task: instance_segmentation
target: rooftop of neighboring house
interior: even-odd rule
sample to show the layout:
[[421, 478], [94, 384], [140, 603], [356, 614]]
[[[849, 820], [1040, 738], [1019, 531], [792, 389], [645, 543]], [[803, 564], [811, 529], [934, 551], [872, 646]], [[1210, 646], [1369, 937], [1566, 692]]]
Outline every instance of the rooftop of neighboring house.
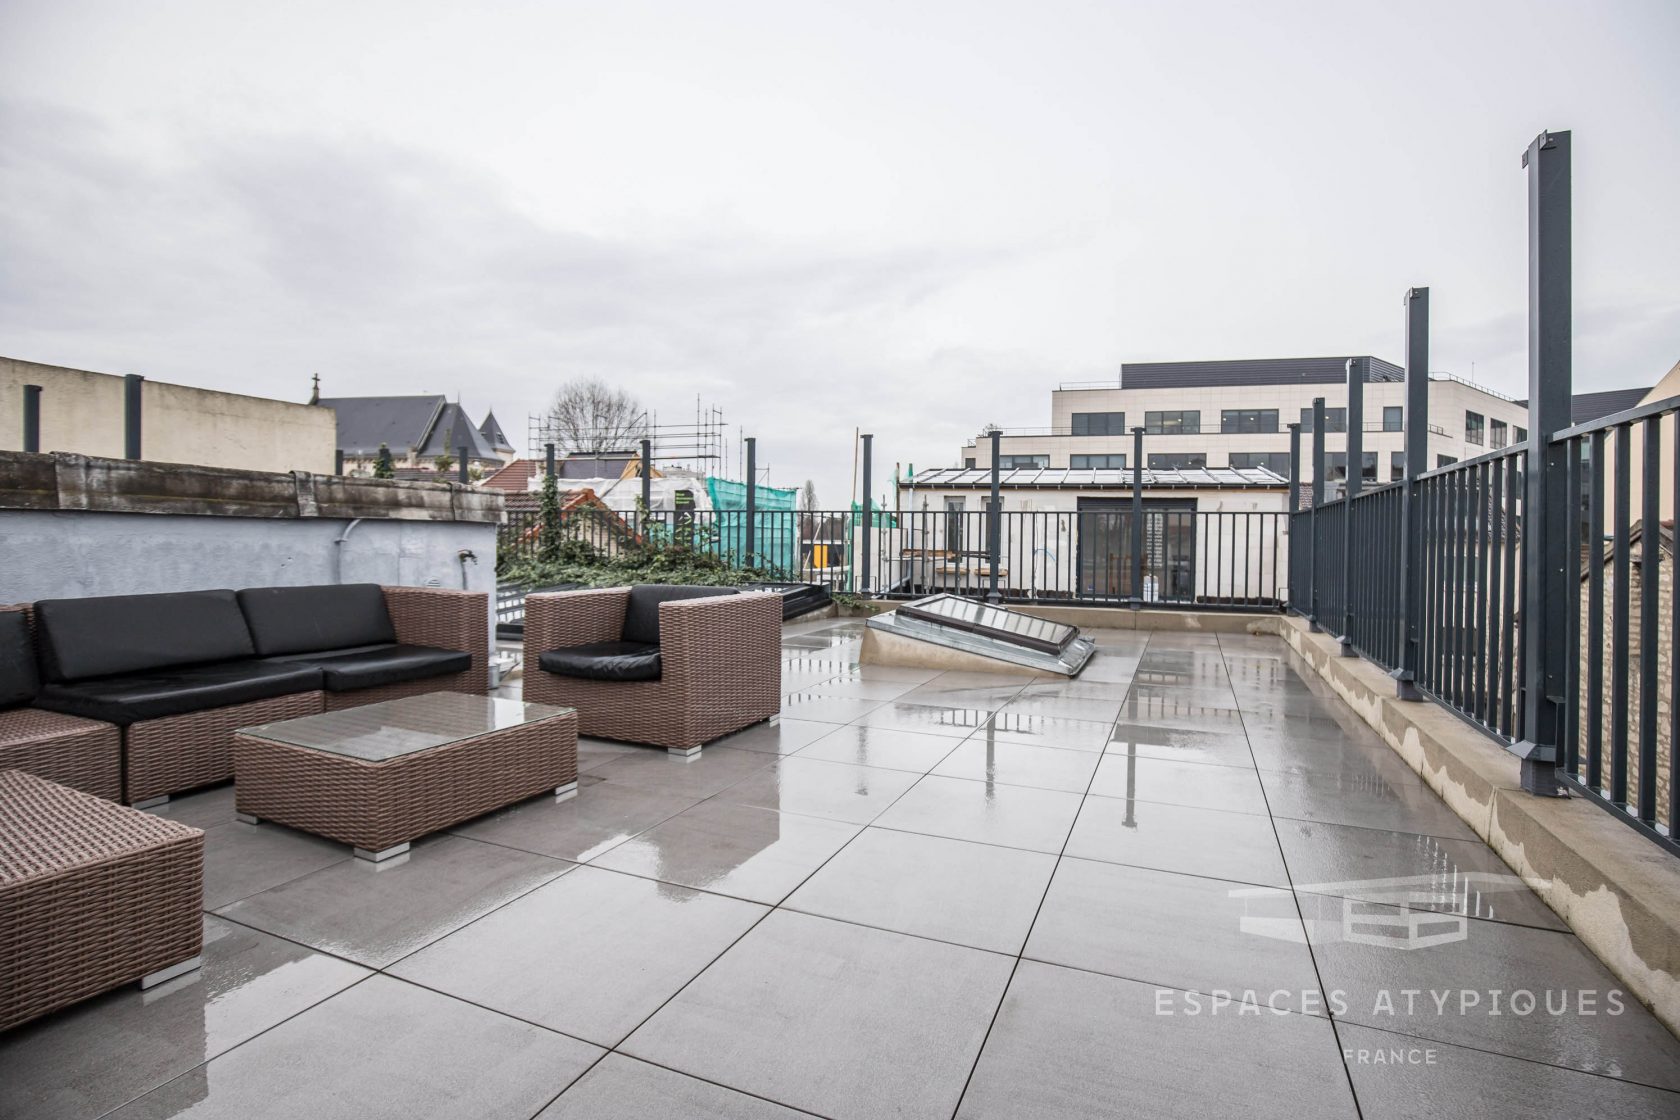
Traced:
[[1122, 363], [1119, 387], [1126, 389], [1305, 384], [1344, 384], [1347, 378], [1346, 363], [1354, 358], [1365, 357], [1370, 365], [1368, 381], [1404, 381], [1404, 368], [1366, 354], [1322, 357]]
[[374, 456], [383, 444], [398, 456], [410, 454], [428, 458], [446, 454], [453, 456], [465, 445], [469, 459], [500, 462], [513, 451], [493, 413], [488, 413], [482, 423], [475, 424], [460, 405], [439, 394], [430, 395], [322, 398], [317, 403], [336, 412], [338, 448], [348, 457]]
[[[1287, 479], [1264, 468], [1193, 468], [1173, 469], [1145, 468], [1142, 472], [1142, 485], [1150, 487], [1166, 487], [1182, 489], [1287, 489]], [[1074, 468], [1026, 467], [999, 471], [999, 487], [1017, 489], [1112, 489], [1131, 487], [1134, 472], [1123, 468]], [[919, 489], [987, 489], [991, 483], [990, 467], [954, 467], [930, 469], [915, 476], [914, 486]]]

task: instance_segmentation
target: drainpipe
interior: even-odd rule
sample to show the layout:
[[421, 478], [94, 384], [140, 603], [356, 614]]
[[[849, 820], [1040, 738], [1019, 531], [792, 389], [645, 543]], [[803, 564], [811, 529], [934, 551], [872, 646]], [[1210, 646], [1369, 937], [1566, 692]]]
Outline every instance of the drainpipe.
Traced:
[[467, 567], [469, 562], [476, 567], [478, 561], [474, 551], [467, 549], [463, 549], [458, 552], [458, 560], [461, 570], [461, 587], [463, 591], [470, 590], [468, 578]]
[[357, 526], [362, 522], [363, 518], [355, 518], [349, 522], [340, 536], [334, 540], [335, 550], [335, 583], [343, 584], [343, 546]]

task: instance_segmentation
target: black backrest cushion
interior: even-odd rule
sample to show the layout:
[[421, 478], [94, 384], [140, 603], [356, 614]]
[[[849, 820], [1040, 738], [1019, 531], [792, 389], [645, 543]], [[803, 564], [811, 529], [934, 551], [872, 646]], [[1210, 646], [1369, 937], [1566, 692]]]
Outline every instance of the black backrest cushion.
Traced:
[[25, 614], [20, 610], [0, 610], [0, 708], [22, 705], [33, 700], [39, 688], [39, 677], [33, 639]]
[[631, 587], [621, 638], [626, 641], [654, 644], [659, 643], [659, 604], [669, 601], [736, 594], [738, 589], [728, 587], [650, 584]]
[[191, 592], [44, 600], [33, 605], [43, 674], [48, 681], [63, 682], [185, 665], [252, 657], [255, 652], [250, 632], [232, 589]]
[[258, 655], [267, 656], [320, 651], [396, 642], [396, 633], [379, 584], [348, 584], [244, 589], [238, 592], [238, 599], [250, 627]]

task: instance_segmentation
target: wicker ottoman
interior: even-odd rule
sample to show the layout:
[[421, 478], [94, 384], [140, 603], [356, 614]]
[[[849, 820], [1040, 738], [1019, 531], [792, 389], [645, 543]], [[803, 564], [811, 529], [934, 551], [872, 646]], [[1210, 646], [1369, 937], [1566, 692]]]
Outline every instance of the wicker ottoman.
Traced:
[[124, 807], [17, 770], [0, 771], [0, 1031], [129, 982], [148, 987], [198, 967], [202, 945], [203, 832], [198, 829]]
[[577, 779], [577, 718], [575, 710], [478, 695], [437, 692], [241, 729], [232, 742], [239, 819], [251, 823], [268, 820], [349, 844], [360, 858], [378, 861], [406, 852], [411, 840], [550, 790], [558, 799], [575, 795]]

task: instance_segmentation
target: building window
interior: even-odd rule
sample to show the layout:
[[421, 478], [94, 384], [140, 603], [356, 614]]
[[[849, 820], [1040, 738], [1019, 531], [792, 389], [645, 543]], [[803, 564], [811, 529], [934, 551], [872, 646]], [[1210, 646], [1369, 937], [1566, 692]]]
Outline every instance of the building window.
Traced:
[[1471, 412], [1465, 412], [1465, 440], [1469, 443], [1480, 445], [1484, 444], [1484, 418], [1482, 414]]
[[1391, 452], [1391, 462], [1390, 481], [1404, 479], [1405, 469], [1405, 455], [1404, 451]]
[[1436, 458], [1436, 468], [1438, 469], [1455, 464], [1459, 461], [1456, 457], [1442, 454], [1438, 454]]
[[1126, 469], [1126, 456], [1122, 454], [1072, 454], [1070, 458], [1070, 469]]
[[1233, 451], [1229, 456], [1229, 466], [1234, 469], [1268, 469], [1282, 477], [1288, 478], [1289, 472], [1289, 453], [1283, 452], [1243, 453]]
[[[1328, 452], [1326, 456], [1326, 481], [1345, 481], [1347, 477], [1347, 456], [1345, 452]], [[1362, 478], [1367, 481], [1375, 482], [1377, 478], [1378, 452], [1362, 452]]]
[[1102, 413], [1072, 413], [1072, 435], [1079, 436], [1125, 435], [1125, 412], [1104, 412]]
[[1049, 455], [1031, 455], [1017, 454], [1015, 455], [1001, 455], [997, 458], [1000, 470], [1039, 468], [1047, 468], [1049, 464]]
[[1502, 449], [1508, 445], [1508, 427], [1505, 421], [1494, 419], [1489, 422], [1488, 436], [1490, 449]]
[[1146, 411], [1145, 430], [1147, 434], [1165, 435], [1170, 434], [1198, 434], [1200, 430], [1200, 410], [1182, 410], [1178, 411]]
[[976, 469], [976, 459], [972, 457], [966, 457], [963, 464], [965, 469]]
[[1528, 438], [1528, 429], [1521, 427], [1515, 427], [1514, 431], [1516, 443], [1525, 443]]
[[1386, 432], [1400, 432], [1404, 430], [1404, 411], [1402, 406], [1383, 406], [1383, 425], [1382, 430]]
[[1278, 412], [1274, 409], [1267, 410], [1251, 409], [1231, 410], [1222, 410], [1221, 429], [1222, 433], [1274, 433], [1278, 431]]
[[[1325, 431], [1331, 433], [1346, 432], [1346, 408], [1325, 408]], [[1313, 429], [1313, 408], [1306, 407], [1301, 410], [1301, 426], [1303, 433], [1311, 433]]]
[[1151, 453], [1148, 457], [1148, 468], [1155, 470], [1201, 469], [1206, 467], [1206, 453]]

